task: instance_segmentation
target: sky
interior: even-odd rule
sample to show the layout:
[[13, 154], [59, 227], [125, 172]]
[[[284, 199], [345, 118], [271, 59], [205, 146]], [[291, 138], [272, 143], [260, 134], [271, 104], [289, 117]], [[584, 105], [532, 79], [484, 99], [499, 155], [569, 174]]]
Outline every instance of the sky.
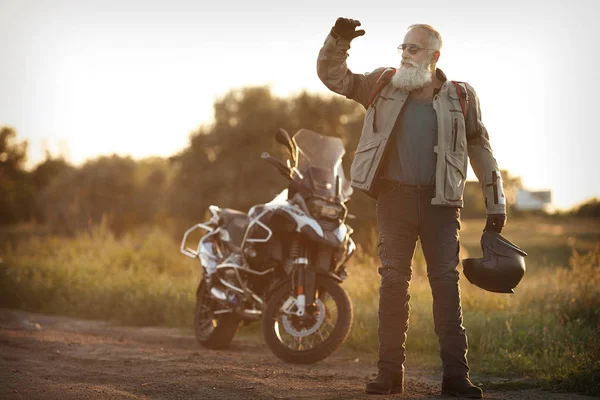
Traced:
[[[509, 0], [494, 2], [469, 0], [389, 1], [271, 1], [111, 0], [0, 0], [0, 124], [15, 127], [18, 139], [29, 141], [29, 166], [43, 160], [46, 149], [78, 165], [102, 154], [130, 155], [137, 159], [152, 156], [170, 156], [187, 147], [190, 133], [213, 120], [213, 101], [233, 89], [253, 85], [270, 85], [275, 95], [286, 96], [305, 90], [317, 94], [330, 93], [316, 76], [316, 56], [336, 18], [342, 16], [360, 20], [367, 35], [353, 40], [348, 65], [353, 72], [364, 73], [381, 66], [397, 66], [400, 58], [396, 50], [411, 23], [428, 23], [441, 32], [444, 42], [438, 66], [452, 79], [469, 82], [478, 93], [482, 114], [499, 167], [522, 179], [525, 186], [533, 190], [552, 190], [556, 208], [568, 208], [591, 197], [600, 197], [600, 132], [596, 118], [599, 111], [600, 71], [598, 67], [598, 40], [600, 36], [597, 1]], [[471, 169], [468, 178], [476, 179]]]

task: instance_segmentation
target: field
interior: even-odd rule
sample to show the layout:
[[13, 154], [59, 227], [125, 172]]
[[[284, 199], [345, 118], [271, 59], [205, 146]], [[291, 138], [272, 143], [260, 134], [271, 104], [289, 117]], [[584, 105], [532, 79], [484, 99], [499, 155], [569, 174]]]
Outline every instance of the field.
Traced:
[[[539, 385], [552, 389], [576, 391], [600, 395], [600, 224], [597, 220], [557, 219], [537, 217], [509, 221], [503, 234], [529, 253], [527, 260], [528, 271], [513, 295], [489, 293], [471, 285], [461, 276], [464, 319], [469, 339], [469, 358], [472, 370], [478, 373], [504, 377], [513, 385]], [[0, 306], [86, 318], [107, 319], [130, 325], [155, 325], [190, 328], [195, 288], [200, 277], [198, 263], [179, 254], [179, 243], [159, 229], [140, 230], [117, 239], [101, 224], [74, 238], [62, 238], [45, 235], [33, 235], [28, 228], [6, 228], [1, 233]], [[345, 346], [373, 358], [377, 351], [377, 292], [379, 281], [376, 271], [378, 263], [372, 252], [372, 245], [365, 243], [347, 268], [350, 276], [344, 284], [354, 303], [355, 321]], [[411, 286], [411, 316], [407, 347], [409, 365], [439, 369], [438, 348], [431, 313], [431, 297], [422, 254], [418, 250], [414, 265], [414, 276]], [[483, 220], [464, 220], [461, 234], [461, 258], [480, 255], [479, 241]], [[246, 335], [259, 335], [257, 327], [251, 325], [244, 330]]]

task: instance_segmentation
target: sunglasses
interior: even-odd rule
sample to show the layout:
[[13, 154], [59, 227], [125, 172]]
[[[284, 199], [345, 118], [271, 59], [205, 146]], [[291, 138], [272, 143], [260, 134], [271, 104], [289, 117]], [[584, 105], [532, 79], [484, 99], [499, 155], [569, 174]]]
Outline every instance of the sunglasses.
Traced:
[[436, 50], [434, 49], [424, 48], [414, 44], [406, 43], [402, 43], [404, 44], [399, 45], [397, 49], [400, 54], [402, 54], [406, 49], [410, 55], [415, 55], [421, 50]]

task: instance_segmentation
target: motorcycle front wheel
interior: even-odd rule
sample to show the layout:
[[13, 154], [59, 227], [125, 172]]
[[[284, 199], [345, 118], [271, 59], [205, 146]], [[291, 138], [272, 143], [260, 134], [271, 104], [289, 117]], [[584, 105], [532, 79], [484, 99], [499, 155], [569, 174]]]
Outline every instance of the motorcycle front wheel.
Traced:
[[317, 292], [313, 304], [306, 304], [304, 316], [283, 313], [282, 306], [291, 297], [295, 297], [294, 290], [289, 282], [275, 291], [268, 301], [262, 320], [262, 328], [265, 341], [273, 353], [280, 359], [288, 363], [301, 364], [311, 364], [323, 360], [334, 352], [345, 340], [350, 332], [353, 316], [352, 305], [347, 293], [340, 285], [329, 279], [319, 279], [317, 283]]
[[237, 314], [230, 312], [226, 312], [217, 300], [213, 298], [209, 292], [207, 285], [203, 279], [199, 285], [196, 298], [196, 305], [194, 317], [194, 327], [196, 339], [202, 346], [212, 349], [218, 349], [227, 347], [230, 343], [235, 335], [240, 325], [241, 319]]

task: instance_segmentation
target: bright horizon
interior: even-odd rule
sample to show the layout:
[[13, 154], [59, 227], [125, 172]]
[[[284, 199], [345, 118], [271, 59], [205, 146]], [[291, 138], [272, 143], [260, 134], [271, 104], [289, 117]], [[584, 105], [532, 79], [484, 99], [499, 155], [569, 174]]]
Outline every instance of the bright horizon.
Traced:
[[[339, 1], [324, 2], [306, 1], [296, 6], [269, 1], [203, 5], [186, 1], [66, 1], [0, 0], [0, 50], [5, 56], [0, 71], [0, 124], [14, 127], [20, 140], [29, 140], [29, 166], [42, 161], [47, 147], [53, 155], [62, 154], [75, 165], [100, 155], [116, 153], [138, 159], [150, 156], [167, 157], [188, 146], [189, 133], [212, 121], [214, 100], [235, 88], [258, 85], [270, 85], [275, 95], [286, 96], [305, 90], [314, 94], [331, 94], [316, 76], [316, 57], [326, 35], [338, 16], [360, 19], [367, 34], [353, 41], [348, 63], [353, 72], [363, 73], [381, 66], [396, 66], [400, 60], [395, 48], [402, 40], [408, 25], [427, 22], [440, 31], [445, 41], [438, 66], [452, 79], [468, 81], [475, 88], [480, 99], [483, 118], [500, 167], [521, 178], [528, 189], [551, 189], [555, 207], [566, 209], [592, 197], [600, 197], [600, 165], [597, 154], [600, 142], [594, 118], [599, 103], [594, 95], [600, 88], [600, 72], [592, 67], [597, 58], [594, 41], [600, 36], [593, 1], [570, 1], [567, 6], [557, 1], [508, 1], [492, 5], [474, 1], [458, 1], [451, 10], [446, 3], [437, 0], [403, 9], [395, 2], [380, 2], [378, 8]], [[475, 178], [471, 169], [469, 179]]]

